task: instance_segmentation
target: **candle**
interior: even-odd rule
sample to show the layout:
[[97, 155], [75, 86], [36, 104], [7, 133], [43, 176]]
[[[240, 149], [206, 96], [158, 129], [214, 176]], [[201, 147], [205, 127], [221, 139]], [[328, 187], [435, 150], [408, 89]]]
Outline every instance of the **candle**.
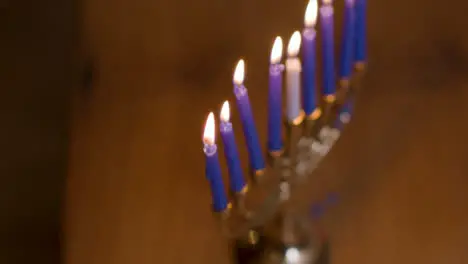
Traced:
[[340, 77], [343, 84], [346, 86], [352, 73], [353, 59], [353, 47], [355, 39], [354, 36], [354, 26], [355, 28], [354, 21], [355, 20], [354, 13], [354, 0], [345, 0], [344, 22], [342, 40], [341, 46], [340, 69]]
[[217, 152], [217, 146], [215, 143], [215, 125], [214, 114], [210, 113], [208, 116], [205, 127], [203, 136], [204, 148], [205, 157], [206, 157], [205, 163], [206, 169], [205, 173], [210, 183], [212, 196], [213, 210], [216, 212], [220, 212], [225, 211], [228, 207], [228, 201], [223, 182], [222, 175]]
[[289, 41], [287, 49], [287, 53], [288, 57], [286, 61], [286, 93], [287, 111], [286, 113], [288, 122], [292, 124], [296, 125], [301, 123], [303, 119], [303, 112], [301, 109], [301, 74], [302, 68], [300, 59], [297, 57], [298, 55], [301, 43], [301, 35], [299, 31], [295, 31], [292, 35]]
[[354, 58], [357, 69], [362, 69], [365, 65], [367, 57], [367, 34], [366, 30], [367, 22], [367, 13], [366, 15], [367, 5], [366, 0], [356, 0], [355, 7], [355, 14], [356, 18], [355, 27], [355, 51]]
[[265, 164], [253, 116], [248, 95], [248, 92], [246, 88], [243, 84], [244, 80], [244, 71], [245, 65], [244, 60], [240, 59], [236, 67], [233, 78], [234, 89], [234, 93], [236, 98], [237, 105], [240, 115], [244, 135], [247, 145], [249, 157], [250, 165], [251, 168], [256, 175], [262, 174], [265, 168]]
[[222, 107], [220, 114], [220, 131], [224, 147], [224, 153], [227, 163], [229, 174], [230, 184], [231, 190], [235, 193], [243, 193], [246, 191], [247, 187], [245, 182], [241, 165], [233, 131], [232, 124], [230, 121], [230, 109], [228, 101], [225, 101]]
[[270, 60], [269, 83], [268, 114], [269, 112], [268, 121], [268, 151], [273, 154], [281, 153], [283, 147], [282, 136], [282, 78], [282, 73], [284, 69], [284, 65], [280, 64], [283, 50], [283, 45], [281, 37], [277, 37], [274, 42], [271, 53]]
[[320, 111], [317, 107], [316, 90], [316, 72], [315, 74], [316, 66], [316, 33], [315, 28], [317, 16], [318, 6], [317, 0], [310, 0], [306, 8], [304, 20], [305, 27], [303, 31], [303, 78], [304, 82], [303, 91], [303, 106], [305, 114], [310, 119], [314, 120], [318, 118]]
[[332, 0], [323, 0], [323, 4], [320, 10], [322, 33], [323, 67], [324, 71], [323, 82], [323, 93], [328, 103], [329, 102], [334, 100], [335, 88], [334, 49], [334, 25], [333, 21], [334, 17], [334, 12], [332, 4]]

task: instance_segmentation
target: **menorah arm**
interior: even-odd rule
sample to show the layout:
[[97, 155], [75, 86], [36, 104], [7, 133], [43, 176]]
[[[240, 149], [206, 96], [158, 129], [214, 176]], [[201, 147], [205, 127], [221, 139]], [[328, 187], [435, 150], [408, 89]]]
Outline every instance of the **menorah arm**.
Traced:
[[[303, 187], [298, 189], [290, 198], [301, 210], [309, 210], [312, 205], [321, 203], [331, 195], [338, 195], [340, 200], [345, 200], [350, 196], [353, 191], [355, 186], [361, 185], [365, 179], [360, 174], [355, 175], [351, 178], [344, 174], [340, 174], [331, 176], [319, 168], [313, 170], [303, 183]], [[341, 88], [340, 92], [337, 95], [337, 105], [343, 105], [346, 100], [355, 100], [362, 89], [365, 72], [363, 69], [357, 69], [351, 80], [347, 84], [347, 86]], [[329, 124], [331, 120], [325, 121]], [[337, 116], [334, 112], [333, 116]]]

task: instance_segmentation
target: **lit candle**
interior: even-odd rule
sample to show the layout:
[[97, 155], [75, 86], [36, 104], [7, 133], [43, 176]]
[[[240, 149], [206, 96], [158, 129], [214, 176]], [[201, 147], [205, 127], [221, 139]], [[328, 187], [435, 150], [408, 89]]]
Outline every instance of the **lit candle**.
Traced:
[[298, 55], [301, 43], [301, 35], [299, 31], [295, 31], [292, 35], [289, 41], [287, 49], [287, 53], [288, 57], [286, 61], [286, 85], [287, 119], [289, 123], [296, 125], [301, 123], [303, 119], [303, 112], [301, 108], [301, 74], [302, 68], [300, 58], [299, 60]]
[[236, 99], [237, 105], [240, 115], [244, 135], [247, 145], [249, 157], [250, 165], [251, 168], [256, 175], [264, 173], [265, 164], [256, 128], [246, 87], [243, 84], [244, 80], [244, 76], [245, 66], [244, 60], [240, 59], [235, 69], [233, 79], [234, 88], [234, 92]]
[[220, 131], [223, 143], [224, 149], [224, 153], [227, 163], [229, 174], [230, 184], [231, 190], [235, 193], [244, 193], [246, 190], [246, 186], [240, 161], [236, 143], [232, 125], [230, 121], [230, 109], [228, 101], [225, 101], [222, 107], [220, 114]]
[[206, 169], [205, 173], [210, 183], [212, 196], [213, 210], [216, 212], [220, 212], [225, 211], [228, 207], [228, 201], [223, 182], [222, 178], [222, 174], [219, 162], [217, 151], [217, 147], [215, 143], [215, 125], [214, 114], [210, 113], [208, 116], [205, 127], [203, 137], [204, 147], [204, 151], [206, 158], [205, 163]]
[[362, 70], [365, 66], [366, 61], [367, 57], [367, 34], [366, 30], [367, 24], [367, 13], [366, 15], [367, 5], [366, 0], [356, 0], [355, 5], [355, 14], [356, 18], [355, 27], [355, 55], [354, 53], [355, 66], [358, 70]]
[[317, 0], [310, 0], [306, 8], [304, 20], [305, 27], [303, 31], [303, 78], [304, 82], [303, 91], [303, 108], [305, 113], [308, 118], [314, 120], [318, 118], [320, 114], [319, 108], [317, 108], [316, 89], [316, 33], [315, 29], [318, 7]]
[[353, 47], [355, 39], [354, 36], [354, 19], [355, 21], [354, 12], [354, 0], [345, 0], [344, 22], [342, 40], [341, 46], [340, 69], [340, 76], [342, 85], [347, 86], [352, 73], [353, 63]]
[[281, 37], [276, 37], [272, 49], [270, 59], [269, 84], [268, 113], [269, 113], [268, 120], [268, 151], [273, 154], [281, 153], [283, 147], [282, 136], [282, 79], [282, 73], [284, 69], [284, 65], [280, 64], [283, 51], [283, 45]]
[[327, 102], [332, 102], [336, 98], [334, 97], [336, 88], [335, 87], [334, 48], [334, 10], [332, 4], [332, 0], [323, 0], [323, 4], [320, 10], [322, 32], [323, 66], [324, 71], [323, 82], [323, 94]]

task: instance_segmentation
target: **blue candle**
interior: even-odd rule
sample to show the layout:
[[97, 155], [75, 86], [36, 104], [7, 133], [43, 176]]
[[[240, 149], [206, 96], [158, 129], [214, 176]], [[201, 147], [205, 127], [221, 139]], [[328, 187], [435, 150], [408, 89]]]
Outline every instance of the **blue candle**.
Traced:
[[353, 47], [355, 39], [354, 36], [354, 29], [355, 25], [354, 20], [355, 20], [354, 13], [354, 0], [345, 0], [344, 23], [343, 30], [341, 47], [340, 68], [340, 77], [342, 81], [348, 81], [351, 76], [353, 67]]
[[303, 32], [303, 79], [304, 83], [303, 90], [303, 108], [306, 116], [311, 117], [315, 110], [317, 112], [316, 85], [316, 34], [315, 27], [317, 15], [317, 11], [318, 7], [317, 0], [311, 0], [307, 6], [304, 19], [305, 25]]
[[220, 131], [224, 147], [224, 153], [227, 163], [229, 173], [230, 185], [232, 192], [237, 193], [244, 193], [247, 188], [244, 178], [238, 151], [233, 131], [232, 124], [230, 121], [230, 112], [229, 105], [228, 101], [225, 101], [222, 107], [220, 115]]
[[331, 0], [323, 0], [323, 4], [320, 9], [321, 23], [322, 32], [323, 68], [324, 72], [323, 81], [323, 95], [327, 98], [331, 98], [335, 93], [336, 88], [335, 85], [334, 50], [334, 11]]
[[302, 110], [301, 103], [301, 74], [302, 68], [300, 59], [297, 57], [298, 55], [301, 43], [301, 35], [299, 31], [295, 31], [292, 35], [288, 44], [288, 57], [286, 61], [286, 97], [287, 109], [286, 113], [288, 122], [291, 124], [297, 125], [301, 123], [304, 115]]
[[271, 53], [270, 62], [269, 81], [268, 116], [268, 149], [270, 153], [280, 153], [283, 147], [282, 136], [282, 80], [283, 82], [282, 73], [285, 67], [281, 63], [283, 45], [281, 37], [276, 37]]
[[243, 84], [244, 78], [244, 61], [241, 59], [238, 63], [235, 70], [233, 79], [234, 87], [234, 92], [236, 99], [237, 105], [240, 115], [244, 135], [247, 145], [249, 157], [250, 165], [251, 168], [255, 174], [262, 174], [265, 168], [265, 164], [256, 128], [251, 108], [247, 90]]
[[210, 183], [211, 189], [213, 208], [214, 212], [220, 212], [225, 211], [228, 207], [228, 201], [223, 182], [222, 178], [222, 174], [217, 152], [217, 147], [215, 143], [215, 125], [214, 114], [210, 113], [207, 119], [203, 136], [205, 159], [206, 172], [206, 176]]
[[358, 68], [364, 67], [367, 57], [367, 34], [366, 30], [367, 24], [367, 13], [366, 15], [367, 5], [366, 0], [356, 0], [355, 5], [355, 14], [356, 18], [355, 27], [355, 45], [354, 49], [355, 51], [354, 56], [354, 60]]

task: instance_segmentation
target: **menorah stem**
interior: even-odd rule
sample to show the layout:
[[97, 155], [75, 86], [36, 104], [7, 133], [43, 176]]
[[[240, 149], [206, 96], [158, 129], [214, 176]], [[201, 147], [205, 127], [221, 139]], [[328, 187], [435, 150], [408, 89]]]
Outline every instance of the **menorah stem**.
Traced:
[[330, 245], [329, 241], [324, 241], [322, 245], [322, 250], [317, 260], [316, 264], [329, 264], [331, 263], [330, 258]]
[[256, 230], [250, 229], [242, 236], [232, 242], [233, 256], [234, 263], [243, 264], [252, 264], [259, 263], [264, 252], [264, 240]]
[[245, 217], [245, 218], [249, 218], [251, 216], [251, 212], [247, 209], [246, 204], [246, 195], [248, 191], [249, 188], [247, 184], [240, 192], [234, 194], [234, 208], [237, 212], [239, 214]]
[[279, 166], [280, 166], [281, 157], [284, 155], [285, 150], [283, 149], [280, 151], [273, 151], [268, 153], [267, 156], [267, 166], [268, 168], [272, 168], [273, 170]]
[[317, 119], [313, 120], [311, 119], [307, 119], [304, 123], [304, 137], [309, 138], [313, 137], [314, 135], [314, 128], [316, 127], [317, 123]]
[[356, 76], [354, 76], [350, 79], [341, 79], [339, 83], [339, 88], [337, 91], [335, 96], [329, 98], [325, 97], [324, 100], [324, 115], [323, 115], [321, 127], [332, 127], [335, 121], [339, 114], [341, 106], [348, 100], [351, 93], [352, 88], [356, 85]]
[[303, 136], [307, 138], [310, 138], [314, 136], [314, 128], [317, 126], [319, 118], [320, 118], [322, 114], [322, 110], [320, 108], [316, 108], [306, 119], [304, 123], [304, 131]]
[[355, 65], [355, 70], [353, 75], [352, 84], [350, 88], [352, 90], [356, 92], [359, 91], [362, 86], [362, 84], [363, 78], [366, 72], [366, 63], [364, 62], [356, 62]]
[[324, 102], [323, 103], [323, 114], [324, 120], [329, 120], [332, 113], [333, 107], [335, 105], [336, 101], [336, 94], [332, 94], [334, 95], [328, 95], [323, 98]]
[[348, 79], [344, 80], [342, 80], [340, 81], [340, 85], [337, 93], [336, 106], [338, 106], [338, 107], [344, 104], [346, 101], [348, 97], [351, 84], [351, 81]]
[[334, 120], [335, 112], [334, 110], [336, 99], [335, 95], [331, 95], [324, 97], [324, 99], [322, 109], [322, 114], [315, 129], [314, 130], [314, 137], [319, 139], [320, 137], [319, 135], [322, 128], [330, 126], [329, 125], [331, 120]]
[[366, 68], [366, 62], [364, 61], [359, 61], [355, 63], [354, 67], [356, 72], [364, 72]]
[[[282, 161], [290, 162], [294, 161], [297, 154], [298, 149], [297, 146], [299, 141], [303, 134], [303, 126], [302, 124], [304, 120], [304, 116], [303, 115], [296, 121], [298, 122], [291, 123], [287, 123], [286, 126], [287, 127], [286, 132], [286, 140], [287, 138], [285, 152], [283, 156], [283, 158], [287, 159]], [[282, 165], [293, 166], [293, 164], [284, 164]]]
[[281, 218], [279, 220], [281, 227], [279, 228], [281, 231], [281, 241], [284, 245], [289, 246], [301, 245], [308, 244], [309, 237], [304, 235], [309, 232], [305, 232], [305, 227], [302, 223], [306, 219], [298, 212], [296, 207], [295, 209], [295, 204], [290, 201], [290, 196], [292, 192], [294, 192], [295, 185], [295, 181], [285, 181], [280, 184], [280, 192], [283, 194], [279, 196], [281, 200], [279, 212], [278, 211], [277, 216]]
[[230, 203], [227, 208], [224, 210], [220, 212], [213, 212], [215, 218], [218, 223], [218, 225], [220, 232], [224, 235], [226, 235], [230, 233], [227, 219], [228, 220], [231, 214], [232, 206]]

